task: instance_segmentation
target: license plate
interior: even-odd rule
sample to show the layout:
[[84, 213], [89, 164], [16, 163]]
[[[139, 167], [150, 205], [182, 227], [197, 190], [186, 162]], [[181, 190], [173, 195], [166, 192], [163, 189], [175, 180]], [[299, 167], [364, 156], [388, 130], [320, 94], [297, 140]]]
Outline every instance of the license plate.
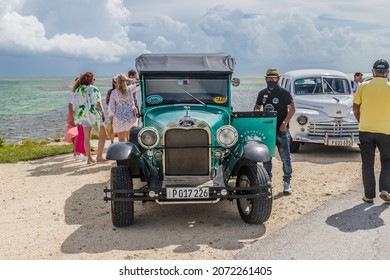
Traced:
[[189, 188], [185, 187], [179, 187], [175, 188], [167, 188], [167, 198], [170, 199], [200, 199], [209, 198], [209, 188], [207, 187], [198, 188], [196, 187]]
[[353, 141], [349, 139], [345, 139], [341, 140], [337, 139], [329, 139], [328, 141], [328, 145], [331, 146], [351, 146], [353, 145]]

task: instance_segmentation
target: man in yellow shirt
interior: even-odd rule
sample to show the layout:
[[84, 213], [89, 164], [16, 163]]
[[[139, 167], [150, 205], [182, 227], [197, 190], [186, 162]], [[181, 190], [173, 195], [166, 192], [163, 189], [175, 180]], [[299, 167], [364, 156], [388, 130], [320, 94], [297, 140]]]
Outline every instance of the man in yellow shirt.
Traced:
[[356, 118], [359, 122], [359, 134], [362, 164], [362, 175], [364, 190], [363, 202], [373, 203], [376, 196], [376, 185], [374, 168], [375, 154], [376, 147], [379, 149], [381, 164], [379, 183], [380, 198], [387, 202], [390, 202], [390, 107], [390, 85], [387, 80], [389, 72], [389, 65], [387, 61], [383, 59], [379, 59], [374, 63], [372, 71], [374, 77], [371, 81], [363, 83], [359, 86], [354, 97], [353, 111]]

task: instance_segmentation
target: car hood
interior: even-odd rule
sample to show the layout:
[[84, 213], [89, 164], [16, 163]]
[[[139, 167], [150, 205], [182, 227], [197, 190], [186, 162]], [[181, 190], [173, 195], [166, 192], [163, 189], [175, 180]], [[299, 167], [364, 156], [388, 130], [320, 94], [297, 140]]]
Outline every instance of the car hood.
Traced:
[[307, 95], [303, 96], [294, 96], [294, 102], [297, 109], [307, 109], [319, 111], [323, 112], [330, 117], [347, 117], [350, 113], [352, 109], [353, 101], [353, 96], [351, 95]]
[[201, 106], [188, 106], [189, 109], [186, 109], [186, 106], [177, 106], [173, 107], [169, 107], [158, 107], [148, 110], [144, 118], [144, 126], [153, 126], [161, 133], [165, 128], [170, 127], [192, 128], [193, 127], [203, 127], [208, 126], [212, 131], [216, 131], [220, 127], [228, 123], [230, 118], [229, 111], [209, 106], [205, 107]]

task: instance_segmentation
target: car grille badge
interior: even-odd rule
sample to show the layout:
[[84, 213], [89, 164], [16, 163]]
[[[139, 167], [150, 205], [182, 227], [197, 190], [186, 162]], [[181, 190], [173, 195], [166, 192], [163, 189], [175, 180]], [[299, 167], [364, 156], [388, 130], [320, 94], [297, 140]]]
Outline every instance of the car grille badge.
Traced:
[[179, 125], [183, 127], [191, 127], [195, 125], [195, 120], [194, 120], [190, 118], [187, 118], [183, 119], [179, 121]]

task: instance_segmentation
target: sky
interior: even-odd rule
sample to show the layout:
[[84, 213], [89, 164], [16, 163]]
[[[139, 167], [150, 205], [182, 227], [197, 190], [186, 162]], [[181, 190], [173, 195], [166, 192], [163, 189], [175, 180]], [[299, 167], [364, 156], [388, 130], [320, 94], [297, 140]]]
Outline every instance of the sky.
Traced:
[[390, 0], [361, 1], [331, 0], [324, 1], [286, 0], [154, 0], [0, 0], [0, 76], [74, 76], [89, 70], [96, 75], [107, 76], [123, 73], [134, 67], [135, 58], [144, 53], [210, 53], [219, 52], [231, 54], [236, 60], [235, 72], [241, 74], [264, 74], [267, 68], [276, 67], [282, 72], [296, 69], [313, 68], [324, 68], [349, 72], [370, 72], [374, 61], [380, 58], [390, 61]]

